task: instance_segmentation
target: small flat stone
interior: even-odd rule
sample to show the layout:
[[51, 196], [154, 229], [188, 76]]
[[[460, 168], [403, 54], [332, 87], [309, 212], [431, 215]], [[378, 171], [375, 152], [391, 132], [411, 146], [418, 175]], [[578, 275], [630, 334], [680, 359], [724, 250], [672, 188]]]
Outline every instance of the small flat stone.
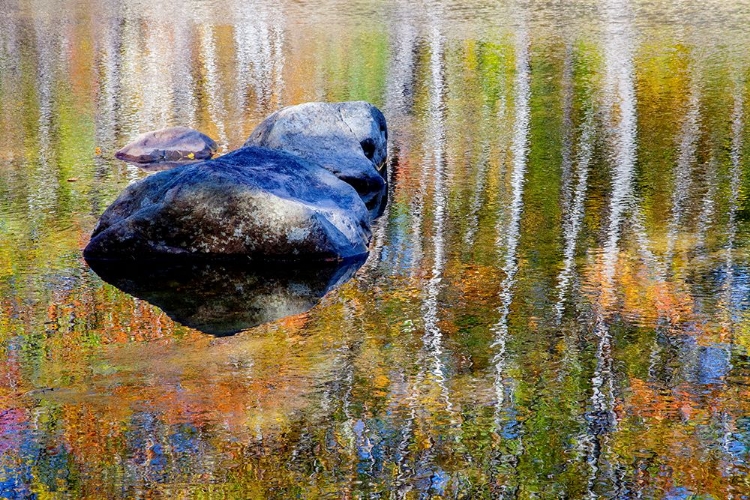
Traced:
[[135, 140], [120, 150], [115, 155], [118, 159], [137, 164], [150, 164], [162, 162], [174, 162], [209, 159], [217, 152], [217, 145], [215, 141], [199, 131], [186, 127], [170, 127], [139, 135]]

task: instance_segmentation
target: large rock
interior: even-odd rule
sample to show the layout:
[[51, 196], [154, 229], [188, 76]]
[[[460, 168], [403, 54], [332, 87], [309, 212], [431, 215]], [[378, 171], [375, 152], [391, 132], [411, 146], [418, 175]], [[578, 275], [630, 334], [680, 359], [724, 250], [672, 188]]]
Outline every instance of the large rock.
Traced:
[[225, 336], [268, 322], [308, 311], [329, 291], [350, 279], [365, 259], [355, 259], [340, 263], [305, 263], [259, 266], [237, 259], [213, 259], [184, 262], [133, 262], [128, 265], [121, 262], [91, 261], [90, 266], [102, 279], [128, 293], [159, 307], [172, 319], [182, 324], [212, 335]]
[[284, 108], [271, 115], [254, 130], [244, 146], [258, 146], [289, 151], [320, 164], [339, 178], [353, 186], [367, 202], [385, 192], [385, 180], [380, 173], [387, 157], [387, 130], [384, 116], [375, 106], [363, 101], [332, 103], [312, 102]]
[[255, 258], [286, 259], [345, 259], [366, 254], [370, 236], [369, 214], [355, 190], [318, 165], [286, 152], [251, 147], [244, 148], [215, 159], [154, 174], [129, 186], [103, 214], [84, 253], [87, 259], [137, 259], [142, 257], [166, 255], [226, 256], [246, 255]]
[[217, 152], [217, 143], [206, 135], [187, 127], [170, 127], [142, 134], [115, 154], [118, 159], [139, 164], [150, 164], [162, 162], [166, 162], [167, 168], [176, 166], [174, 162], [209, 159]]

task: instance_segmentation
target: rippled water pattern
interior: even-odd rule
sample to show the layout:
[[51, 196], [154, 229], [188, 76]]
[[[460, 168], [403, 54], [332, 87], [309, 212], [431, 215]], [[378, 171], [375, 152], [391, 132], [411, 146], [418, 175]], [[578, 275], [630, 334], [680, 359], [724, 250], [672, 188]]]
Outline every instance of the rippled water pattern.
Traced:
[[[750, 5], [747, 1], [585, 0], [574, 2], [329, 1], [0, 0], [0, 365], [0, 498], [750, 498], [750, 203]], [[194, 126], [216, 138], [223, 153], [240, 146], [257, 123], [280, 106], [313, 100], [370, 100], [383, 110], [389, 123], [389, 204], [374, 225], [370, 257], [351, 280], [335, 289], [311, 310], [220, 338], [177, 324], [161, 309], [102, 282], [80, 255], [100, 214], [126, 185], [149, 174], [112, 158], [115, 151], [139, 133], [169, 125]]]

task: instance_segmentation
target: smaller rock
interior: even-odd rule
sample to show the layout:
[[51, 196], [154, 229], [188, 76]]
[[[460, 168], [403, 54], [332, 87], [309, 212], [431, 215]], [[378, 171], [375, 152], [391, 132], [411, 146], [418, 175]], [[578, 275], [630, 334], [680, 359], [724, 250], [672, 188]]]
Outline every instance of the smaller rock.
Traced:
[[199, 131], [186, 127], [169, 127], [139, 135], [135, 140], [120, 150], [115, 155], [117, 159], [139, 164], [150, 164], [162, 162], [180, 162], [209, 159], [217, 152], [217, 145], [215, 141]]
[[386, 160], [387, 130], [385, 118], [378, 108], [364, 101], [334, 103], [312, 102], [284, 108], [271, 115], [253, 131], [244, 146], [255, 146], [287, 151], [319, 164], [342, 180], [353, 186], [366, 203], [381, 194], [385, 189], [385, 181], [380, 172]]

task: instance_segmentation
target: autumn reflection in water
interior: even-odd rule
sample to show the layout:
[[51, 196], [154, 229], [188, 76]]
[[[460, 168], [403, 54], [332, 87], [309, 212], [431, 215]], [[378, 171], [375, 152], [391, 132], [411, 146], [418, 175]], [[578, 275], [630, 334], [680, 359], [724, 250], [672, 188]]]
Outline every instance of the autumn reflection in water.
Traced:
[[[0, 0], [0, 132], [0, 348], [0, 498], [690, 498], [747, 498], [750, 494], [750, 207], [750, 127], [750, 8], [745, 1], [578, 0], [574, 2], [374, 1], [339, 2], [67, 0]], [[124, 187], [149, 173], [115, 160], [112, 154], [139, 133], [171, 125], [193, 126], [218, 139], [221, 153], [238, 148], [261, 119], [287, 103], [368, 99], [382, 109], [389, 123], [388, 203], [374, 208], [373, 240], [367, 261], [340, 268], [274, 270], [215, 263], [129, 268], [88, 266], [80, 255], [100, 214]]]

